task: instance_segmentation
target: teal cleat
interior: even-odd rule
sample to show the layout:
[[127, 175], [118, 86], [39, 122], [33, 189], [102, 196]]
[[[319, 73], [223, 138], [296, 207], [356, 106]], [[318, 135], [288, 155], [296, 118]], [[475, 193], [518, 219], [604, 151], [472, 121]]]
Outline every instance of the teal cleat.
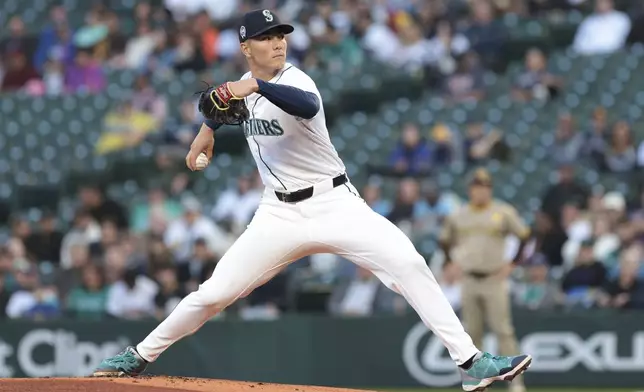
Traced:
[[118, 354], [110, 358], [104, 359], [93, 373], [93, 377], [112, 377], [135, 376], [141, 375], [146, 368], [148, 363], [137, 353], [135, 348], [130, 346]]
[[462, 386], [464, 391], [471, 392], [481, 392], [496, 381], [510, 381], [525, 371], [530, 366], [532, 359], [531, 355], [508, 356], [494, 356], [488, 353], [482, 353], [479, 358], [475, 360], [467, 371], [459, 367], [462, 377]]

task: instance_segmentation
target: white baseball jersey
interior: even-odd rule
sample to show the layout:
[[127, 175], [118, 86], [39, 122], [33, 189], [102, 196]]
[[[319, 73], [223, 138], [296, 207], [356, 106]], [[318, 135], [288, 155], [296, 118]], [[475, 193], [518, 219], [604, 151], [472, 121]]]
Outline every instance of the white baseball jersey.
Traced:
[[[293, 191], [308, 187], [327, 179], [334, 177], [345, 172], [345, 166], [331, 142], [328, 131], [321, 96], [314, 81], [301, 70], [290, 63], [286, 63], [285, 67], [269, 82], [292, 86], [314, 94], [320, 99], [320, 109], [316, 116], [309, 120], [295, 117], [286, 113], [260, 94], [254, 93], [245, 99], [251, 118], [243, 126], [245, 135], [264, 184], [268, 188], [283, 191]], [[241, 79], [247, 79], [252, 76], [249, 71]]]

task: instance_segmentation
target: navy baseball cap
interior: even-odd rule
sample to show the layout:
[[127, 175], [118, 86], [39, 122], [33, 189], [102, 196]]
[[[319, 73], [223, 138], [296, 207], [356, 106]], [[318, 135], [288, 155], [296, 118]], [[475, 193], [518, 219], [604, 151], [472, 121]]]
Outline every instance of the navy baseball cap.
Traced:
[[270, 10], [265, 9], [263, 10], [256, 10], [246, 13], [242, 18], [241, 24], [238, 32], [240, 43], [259, 36], [271, 30], [278, 30], [285, 34], [289, 34], [294, 31], [294, 27], [289, 24], [281, 23], [277, 15], [276, 15]]

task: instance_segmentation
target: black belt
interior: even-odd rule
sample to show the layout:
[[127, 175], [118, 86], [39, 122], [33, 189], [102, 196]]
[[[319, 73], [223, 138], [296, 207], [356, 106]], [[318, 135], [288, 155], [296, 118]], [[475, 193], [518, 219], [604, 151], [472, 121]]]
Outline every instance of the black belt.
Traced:
[[466, 274], [476, 279], [484, 279], [495, 274], [494, 272], [484, 272], [468, 271], [470, 272], [466, 272]]
[[[294, 203], [302, 201], [307, 199], [313, 196], [314, 191], [314, 187], [312, 186], [296, 191], [287, 193], [275, 191], [275, 193], [278, 199], [279, 200], [286, 203]], [[348, 182], [348, 178], [346, 174], [342, 174], [332, 179], [334, 188], [344, 184]]]

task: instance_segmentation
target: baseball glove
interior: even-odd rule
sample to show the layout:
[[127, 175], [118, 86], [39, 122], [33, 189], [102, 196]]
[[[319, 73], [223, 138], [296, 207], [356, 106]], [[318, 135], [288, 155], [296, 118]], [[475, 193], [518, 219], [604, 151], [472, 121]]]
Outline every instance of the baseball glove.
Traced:
[[250, 118], [250, 114], [244, 99], [234, 96], [228, 87], [228, 82], [216, 87], [208, 85], [206, 90], [195, 93], [200, 95], [198, 109], [205, 118], [216, 122], [220, 124], [239, 125]]

